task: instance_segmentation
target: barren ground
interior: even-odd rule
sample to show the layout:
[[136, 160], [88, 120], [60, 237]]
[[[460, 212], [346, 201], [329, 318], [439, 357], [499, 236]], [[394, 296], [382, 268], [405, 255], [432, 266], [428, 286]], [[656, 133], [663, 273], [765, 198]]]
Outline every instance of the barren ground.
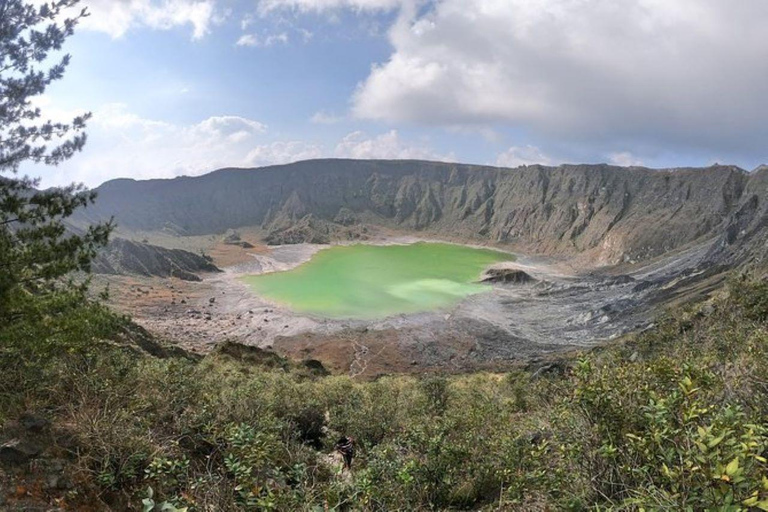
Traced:
[[[399, 315], [380, 320], [334, 320], [299, 314], [257, 296], [240, 278], [245, 275], [292, 269], [326, 246], [304, 244], [270, 247], [260, 244], [256, 234], [247, 233], [241, 237], [253, 245], [252, 249], [225, 244], [214, 238], [190, 240], [176, 239], [168, 246], [202, 248], [224, 272], [203, 276], [202, 283], [168, 279], [109, 276], [113, 304], [152, 332], [191, 351], [205, 353], [226, 339], [266, 348], [295, 359], [320, 359], [330, 370], [366, 377], [395, 372], [418, 372], [427, 370], [462, 371], [485, 368], [497, 369], [544, 358], [575, 347], [586, 347], [647, 326], [660, 305], [680, 299], [682, 294], [704, 294], [722, 278], [717, 272], [697, 273], [692, 270], [706, 251], [706, 245], [690, 248], [641, 267], [587, 272], [572, 268], [567, 261], [556, 261], [517, 255], [517, 262], [498, 265], [523, 270], [538, 281], [531, 284], [495, 285], [491, 291], [468, 297], [452, 309], [408, 315]], [[389, 234], [369, 243], [411, 243], [420, 239]]]

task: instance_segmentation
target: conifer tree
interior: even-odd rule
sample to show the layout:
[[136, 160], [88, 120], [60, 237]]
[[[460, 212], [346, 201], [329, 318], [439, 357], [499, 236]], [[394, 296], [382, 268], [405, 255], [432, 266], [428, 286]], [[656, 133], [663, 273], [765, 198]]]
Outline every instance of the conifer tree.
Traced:
[[69, 54], [53, 59], [68, 37], [72, 35], [78, 22], [88, 15], [85, 9], [77, 9], [78, 0], [56, 0], [44, 3], [21, 0], [0, 0], [0, 327], [13, 321], [20, 313], [14, 310], [14, 296], [51, 293], [68, 286], [63, 278], [73, 271], [86, 271], [97, 250], [107, 242], [112, 223], [95, 225], [83, 230], [75, 230], [65, 222], [76, 210], [93, 202], [96, 196], [81, 185], [39, 191], [39, 181], [19, 174], [22, 163], [55, 166], [70, 158], [82, 149], [86, 141], [84, 127], [91, 114], [82, 115], [66, 123], [47, 120], [40, 108], [34, 106], [33, 99], [42, 95], [51, 83], [62, 78], [70, 60]]

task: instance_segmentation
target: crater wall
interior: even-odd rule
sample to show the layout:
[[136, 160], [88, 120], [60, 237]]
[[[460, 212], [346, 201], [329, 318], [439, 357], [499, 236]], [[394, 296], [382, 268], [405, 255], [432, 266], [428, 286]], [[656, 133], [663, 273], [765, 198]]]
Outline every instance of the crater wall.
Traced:
[[[187, 236], [223, 232], [231, 227], [260, 226], [273, 235], [297, 225], [320, 226], [324, 233], [334, 233], [332, 228], [370, 224], [461, 239], [506, 244], [521, 250], [551, 255], [584, 255], [597, 266], [651, 258], [697, 241], [718, 239], [711, 257], [720, 261], [747, 258], [764, 251], [768, 221], [768, 168], [749, 173], [734, 166], [657, 170], [599, 165], [528, 166], [511, 169], [422, 161], [312, 160], [285, 165], [251, 169], [224, 169], [199, 177], [139, 181], [120, 179], [99, 186], [97, 204], [82, 213], [80, 222], [114, 218], [121, 227], [133, 230], [170, 230]], [[313, 237], [312, 228], [303, 230], [307, 237]]]

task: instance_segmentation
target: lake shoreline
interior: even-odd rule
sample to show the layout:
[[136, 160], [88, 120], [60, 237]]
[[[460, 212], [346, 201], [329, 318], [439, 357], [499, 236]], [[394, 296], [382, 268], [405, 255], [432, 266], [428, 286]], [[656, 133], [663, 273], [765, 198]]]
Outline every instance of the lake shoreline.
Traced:
[[298, 313], [337, 320], [363, 320], [372, 321], [403, 314], [412, 314], [450, 308], [469, 295], [489, 291], [491, 287], [480, 283], [481, 276], [488, 268], [501, 263], [513, 263], [516, 255], [486, 248], [478, 248], [438, 242], [406, 240], [399, 243], [373, 244], [362, 243], [339, 244], [315, 251], [307, 258], [291, 268], [286, 265], [260, 264], [262, 272], [241, 276], [240, 279], [253, 288], [255, 293], [278, 304], [282, 304]]

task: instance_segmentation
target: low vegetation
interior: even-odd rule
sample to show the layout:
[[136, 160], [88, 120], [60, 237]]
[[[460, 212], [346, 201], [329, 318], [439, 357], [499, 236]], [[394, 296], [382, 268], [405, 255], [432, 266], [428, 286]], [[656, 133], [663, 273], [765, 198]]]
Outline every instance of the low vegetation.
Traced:
[[[370, 383], [326, 374], [318, 364], [302, 365], [231, 344], [200, 360], [158, 345], [151, 337], [88, 296], [86, 284], [69, 281], [74, 272], [85, 272], [112, 230], [110, 222], [74, 232], [65, 221], [78, 209], [92, 204], [95, 195], [77, 186], [37, 192], [35, 181], [16, 175], [22, 163], [59, 164], [83, 148], [86, 114], [67, 124], [45, 121], [32, 100], [63, 75], [70, 57], [51, 60], [87, 11], [72, 11], [79, 0], [56, 0], [50, 3], [4, 0], [0, 20], [0, 211], [0, 509], [87, 510], [441, 510], [446, 509], [527, 510], [768, 510], [768, 282], [742, 279], [704, 309], [678, 312], [641, 336], [536, 371], [455, 376], [387, 377]], [[332, 449], [342, 436], [353, 437], [357, 452], [351, 470], [345, 470]]]
[[[679, 311], [644, 334], [536, 372], [413, 377], [395, 376], [362, 383], [343, 376], [324, 376], [316, 369], [232, 346], [202, 359], [150, 356], [125, 341], [129, 323], [95, 304], [62, 301], [33, 308], [28, 321], [0, 331], [0, 420], [7, 425], [31, 410], [51, 420], [51, 451], [64, 452], [69, 489], [40, 494], [72, 508], [155, 510], [354, 510], [513, 509], [602, 510], [768, 510], [768, 323], [768, 283], [763, 280], [738, 280], [723, 295], [700, 309]], [[353, 436], [358, 453], [349, 472], [331, 454], [340, 436]]]

